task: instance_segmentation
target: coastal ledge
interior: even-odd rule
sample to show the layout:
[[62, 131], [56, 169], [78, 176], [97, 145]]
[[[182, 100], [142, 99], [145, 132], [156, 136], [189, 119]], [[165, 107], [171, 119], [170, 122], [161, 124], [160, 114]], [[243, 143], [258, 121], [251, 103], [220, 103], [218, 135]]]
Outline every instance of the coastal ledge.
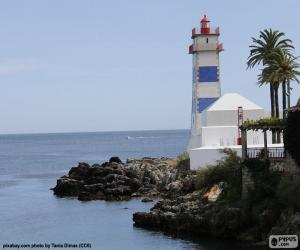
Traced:
[[[242, 203], [230, 204], [218, 201], [226, 188], [223, 182], [211, 188], [208, 192], [204, 194], [200, 191], [195, 191], [172, 199], [166, 198], [159, 201], [151, 208], [149, 212], [137, 212], [133, 214], [133, 220], [135, 226], [151, 230], [162, 231], [172, 235], [181, 237], [187, 235], [196, 239], [203, 236], [208, 236], [223, 239], [228, 239], [235, 240], [235, 242], [243, 245], [244, 250], [246, 245], [252, 249], [264, 249], [268, 244], [268, 237], [271, 235], [300, 235], [300, 213], [291, 209], [287, 209], [279, 211], [275, 208], [271, 209], [267, 209], [257, 215], [254, 215], [244, 207]], [[217, 197], [216, 201], [208, 200]], [[255, 223], [250, 222], [254, 219]]]
[[[57, 180], [57, 185], [53, 188], [54, 194], [60, 197], [78, 197], [80, 201], [99, 200], [128, 200], [134, 197], [173, 197], [193, 191], [195, 184], [195, 171], [183, 170], [178, 166], [175, 159], [167, 158], [151, 158], [145, 157], [141, 159], [128, 159], [125, 164], [117, 157], [111, 157], [109, 161], [102, 164], [98, 164], [90, 165], [86, 163], [79, 163], [77, 167], [72, 167], [67, 176], [63, 176]], [[149, 201], [149, 199], [144, 199], [144, 201]]]
[[[284, 185], [286, 181], [289, 187], [298, 188], [298, 177], [290, 180], [290, 176], [283, 175], [282, 180], [274, 177], [280, 177], [281, 173], [274, 173], [265, 166], [266, 162], [258, 160], [252, 163], [255, 167], [255, 172], [250, 166], [244, 166], [238, 157], [231, 152], [227, 152], [229, 156], [216, 165], [198, 172], [189, 170], [183, 162], [187, 162], [168, 158], [154, 158], [128, 159], [125, 164], [117, 157], [112, 157], [109, 161], [102, 164], [90, 165], [86, 163], [79, 163], [77, 167], [72, 167], [67, 176], [63, 176], [57, 180], [57, 185], [53, 188], [54, 194], [60, 197], [77, 197], [80, 201], [101, 200], [113, 201], [128, 200], [138, 196], [143, 202], [150, 202], [157, 197], [162, 198], [147, 212], [138, 212], [133, 214], [133, 219], [135, 226], [166, 232], [176, 235], [189, 235], [194, 237], [209, 236], [232, 239], [258, 245], [266, 245], [268, 236], [274, 234], [295, 234], [300, 235], [300, 211], [288, 203], [280, 203], [280, 193], [276, 192], [266, 193], [265, 189], [285, 192]], [[241, 174], [246, 171], [254, 171], [251, 175], [255, 184], [247, 200], [241, 197], [242, 181]]]

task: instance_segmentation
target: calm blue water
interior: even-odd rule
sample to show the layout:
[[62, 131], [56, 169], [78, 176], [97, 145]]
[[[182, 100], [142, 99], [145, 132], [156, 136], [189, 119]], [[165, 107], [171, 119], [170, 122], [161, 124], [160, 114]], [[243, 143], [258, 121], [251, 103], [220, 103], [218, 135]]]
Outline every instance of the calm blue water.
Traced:
[[38, 243], [69, 243], [73, 244], [86, 243], [92, 243], [92, 249], [203, 249], [211, 250], [216, 249], [228, 249], [223, 242], [205, 239], [198, 242], [172, 238], [161, 233], [149, 231], [133, 227], [132, 214], [136, 211], [148, 211], [154, 203], [142, 203], [139, 199], [126, 202], [109, 202], [101, 201], [81, 202], [76, 199], [56, 198], [49, 189], [55, 185], [56, 179], [63, 175], [80, 161], [92, 163], [105, 161], [115, 154], [124, 160], [129, 157], [138, 157], [149, 156], [154, 157], [165, 156], [174, 157], [186, 148], [189, 132], [184, 130], [175, 131], [158, 131], [87, 133], [51, 134], [23, 135], [0, 135], [0, 244], [11, 243], [29, 244]]

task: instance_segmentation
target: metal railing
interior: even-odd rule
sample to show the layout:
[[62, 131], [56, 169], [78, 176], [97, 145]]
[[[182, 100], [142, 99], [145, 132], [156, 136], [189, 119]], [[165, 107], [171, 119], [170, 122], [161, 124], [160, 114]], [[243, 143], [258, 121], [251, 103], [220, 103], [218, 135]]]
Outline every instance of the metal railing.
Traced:
[[285, 159], [286, 157], [286, 153], [284, 148], [282, 147], [273, 147], [267, 149], [267, 157], [265, 157], [265, 153], [264, 148], [248, 148], [247, 151], [247, 157], [250, 158], [260, 158], [277, 159], [275, 160], [281, 159]]
[[[201, 27], [195, 27], [197, 28], [193, 28], [192, 33], [192, 37], [194, 37], [201, 34]], [[220, 29], [219, 27], [215, 28], [211, 27], [213, 28], [210, 28], [210, 32], [211, 30], [210, 34], [214, 34], [219, 35], [220, 33]]]

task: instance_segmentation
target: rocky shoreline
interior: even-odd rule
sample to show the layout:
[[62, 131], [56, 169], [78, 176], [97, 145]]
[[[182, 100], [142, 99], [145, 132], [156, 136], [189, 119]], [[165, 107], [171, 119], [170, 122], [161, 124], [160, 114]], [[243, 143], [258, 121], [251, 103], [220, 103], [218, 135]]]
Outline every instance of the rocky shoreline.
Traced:
[[[177, 166], [176, 160], [168, 158], [154, 158], [128, 159], [125, 164], [117, 157], [112, 157], [109, 161], [102, 164], [98, 164], [90, 165], [86, 163], [79, 163], [77, 167], [72, 167], [67, 176], [63, 176], [57, 180], [57, 184], [53, 189], [55, 195], [62, 197], [78, 197], [78, 199], [83, 201], [96, 200], [128, 200], [133, 197], [171, 197], [190, 192], [194, 189], [194, 182], [195, 176], [192, 171], [182, 171]], [[144, 199], [145, 203], [150, 199]]]
[[177, 236], [188, 235], [197, 238], [204, 236], [208, 236], [223, 239], [233, 239], [245, 246], [251, 247], [248, 249], [264, 249], [268, 244], [268, 239], [270, 235], [300, 235], [300, 213], [288, 209], [279, 211], [275, 208], [265, 210], [257, 215], [252, 214], [244, 208], [244, 203], [229, 204], [221, 201], [208, 201], [208, 197], [213, 199], [217, 196], [215, 191], [223, 185], [217, 185], [204, 194], [200, 191], [195, 191], [178, 197], [174, 199], [165, 198], [157, 202], [149, 212], [138, 212], [133, 214], [134, 225], [140, 227], [152, 230], [159, 230]]
[[149, 213], [139, 212], [133, 214], [133, 220], [137, 226], [153, 229], [158, 229], [175, 234], [183, 234], [187, 233], [200, 236], [201, 235], [208, 235], [220, 238], [235, 238], [236, 234], [240, 228], [241, 224], [241, 218], [242, 216], [240, 208], [227, 206], [219, 203], [212, 202], [208, 202], [199, 191], [197, 191], [172, 199], [164, 199], [155, 204]]
[[[77, 197], [80, 201], [101, 200], [113, 201], [124, 200], [139, 197], [144, 202], [151, 202], [155, 198], [161, 198], [148, 213], [138, 212], [133, 214], [133, 219], [135, 226], [167, 232], [176, 235], [210, 236], [225, 239], [233, 239], [266, 245], [268, 236], [272, 234], [300, 234], [300, 213], [289, 209], [272, 207], [271, 203], [263, 209], [260, 208], [261, 204], [257, 204], [257, 208], [251, 201], [237, 199], [231, 202], [223, 198], [232, 191], [227, 182], [222, 182], [196, 190], [197, 176], [195, 171], [188, 170], [186, 165], [169, 158], [154, 158], [128, 159], [125, 164], [117, 157], [112, 157], [109, 161], [101, 164], [90, 165], [86, 163], [79, 163], [77, 167], [72, 167], [67, 176], [61, 176], [53, 190], [54, 194], [60, 197]], [[251, 202], [252, 209], [248, 209]], [[267, 198], [264, 202], [270, 202]]]

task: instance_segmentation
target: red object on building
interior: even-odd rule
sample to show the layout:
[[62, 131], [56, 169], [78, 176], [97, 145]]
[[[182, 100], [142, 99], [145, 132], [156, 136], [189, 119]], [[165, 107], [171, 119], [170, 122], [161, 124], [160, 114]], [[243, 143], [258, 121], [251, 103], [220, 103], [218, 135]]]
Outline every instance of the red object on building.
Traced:
[[210, 24], [209, 26], [210, 21], [209, 20], [206, 16], [205, 14], [201, 21], [201, 34], [210, 34]]
[[243, 109], [242, 107], [238, 107], [238, 132], [237, 145], [242, 145], [242, 140], [241, 135], [240, 126], [242, 126], [243, 122]]

